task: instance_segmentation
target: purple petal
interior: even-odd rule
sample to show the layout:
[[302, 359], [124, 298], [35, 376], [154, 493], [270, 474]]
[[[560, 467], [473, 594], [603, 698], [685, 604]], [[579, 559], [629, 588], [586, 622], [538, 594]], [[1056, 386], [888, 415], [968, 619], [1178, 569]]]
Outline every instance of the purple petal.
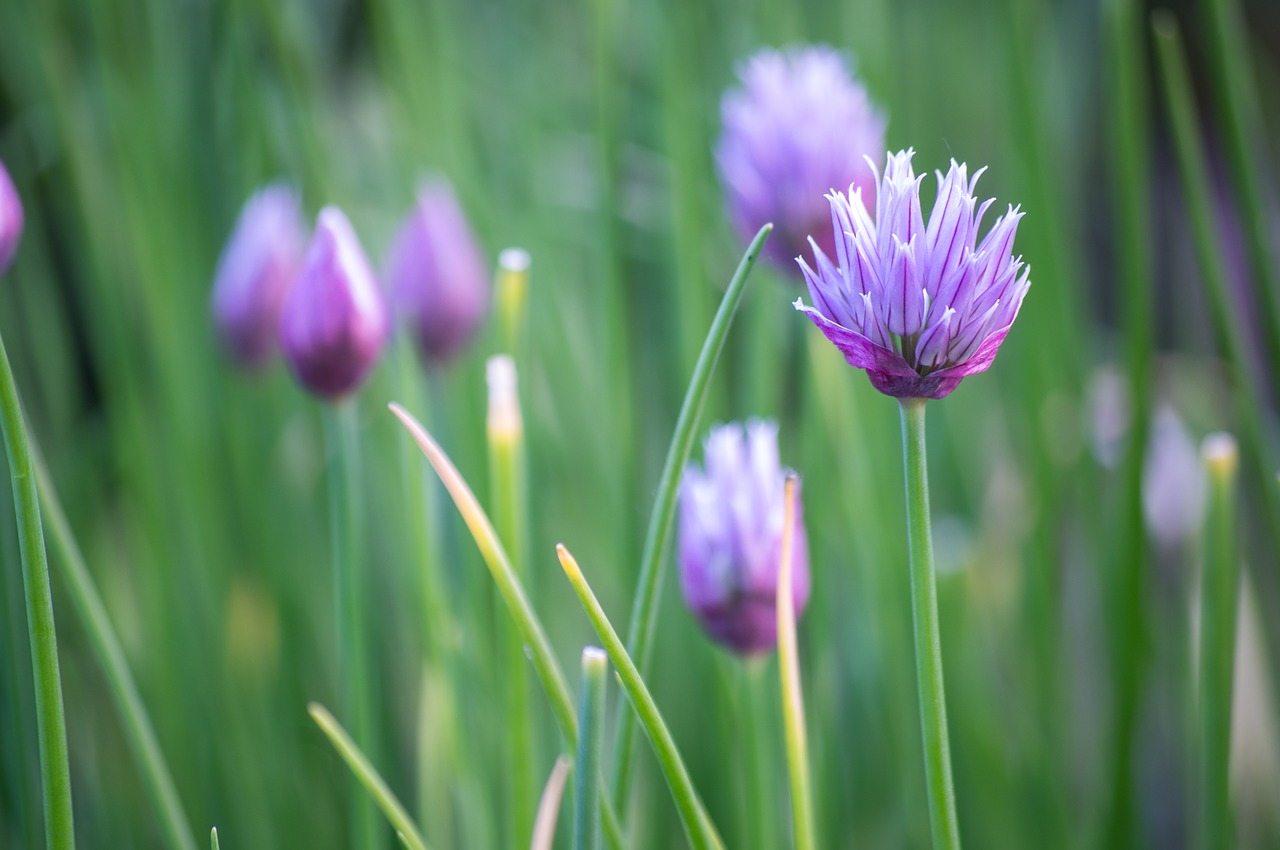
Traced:
[[823, 333], [844, 355], [847, 361], [855, 367], [880, 372], [888, 375], [904, 377], [919, 377], [900, 355], [875, 343], [857, 332], [832, 322], [818, 311], [805, 305], [798, 298], [793, 307], [806, 314]]

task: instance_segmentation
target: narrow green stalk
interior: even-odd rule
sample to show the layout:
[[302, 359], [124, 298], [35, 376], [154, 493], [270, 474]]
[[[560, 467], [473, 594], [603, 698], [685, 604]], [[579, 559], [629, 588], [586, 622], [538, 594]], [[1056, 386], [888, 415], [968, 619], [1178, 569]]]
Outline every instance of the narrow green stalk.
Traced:
[[211, 850], [220, 850], [220, 844], [219, 842], [217, 828], [213, 826], [210, 836]]
[[557, 759], [544, 787], [539, 803], [533, 834], [530, 844], [531, 850], [552, 850], [559, 811], [565, 785], [573, 764], [566, 756], [561, 755]]
[[427, 846], [418, 829], [400, 802], [367, 757], [326, 708], [314, 702], [308, 706], [308, 712], [350, 768], [354, 776], [382, 811], [405, 845], [412, 850], [427, 850]]
[[[360, 458], [355, 405], [351, 400], [324, 409], [326, 439], [331, 466], [329, 477], [331, 539], [336, 616], [339, 647], [339, 682], [345, 713], [352, 718], [355, 740], [366, 748], [373, 749], [373, 721], [367, 647], [367, 587], [361, 561], [363, 496], [360, 491]], [[376, 816], [369, 800], [359, 793], [351, 796], [351, 847], [370, 850], [381, 845]]]
[[1210, 497], [1204, 544], [1204, 563], [1201, 580], [1200, 667], [1201, 777], [1201, 850], [1227, 850], [1232, 847], [1233, 819], [1229, 796], [1229, 769], [1237, 613], [1239, 593], [1239, 567], [1236, 498], [1237, 449], [1233, 437], [1222, 433], [1208, 436], [1202, 445], [1202, 457], [1208, 476]]
[[6, 351], [0, 338], [0, 418], [10, 470], [16, 511], [35, 690], [39, 757], [42, 781], [46, 846], [52, 850], [69, 850], [75, 845], [71, 787], [65, 722], [52, 598], [36, 482], [32, 470], [32, 457], [17, 387]]
[[[773, 226], [767, 223], [758, 231], [741, 260], [725, 293], [702, 348], [683, 402], [665, 462], [647, 532], [636, 593], [633, 604], [626, 645], [641, 674], [647, 670], [657, 618], [657, 602], [662, 580], [664, 559], [668, 546], [681, 473], [688, 459], [710, 382], [751, 271]], [[612, 781], [614, 805], [624, 820], [629, 803], [635, 732], [634, 720], [624, 705], [619, 705], [617, 720]]]
[[563, 568], [616, 669], [633, 709], [650, 740], [661, 769], [669, 785], [687, 837], [695, 850], [723, 850], [723, 843], [694, 787], [672, 737], [639, 671], [607, 617], [573, 557], [563, 545], [557, 545], [557, 553]]
[[794, 842], [794, 850], [814, 850], [815, 843], [811, 783], [803, 698], [800, 679], [795, 614], [792, 588], [793, 562], [796, 516], [796, 475], [788, 474], [785, 484], [785, 508], [776, 607], [780, 680], [788, 769], [790, 781]]
[[1208, 26], [1211, 67], [1218, 95], [1219, 124], [1242, 208], [1242, 221], [1254, 284], [1250, 290], [1260, 302], [1260, 326], [1270, 362], [1280, 364], [1280, 279], [1272, 246], [1275, 240], [1273, 219], [1268, 213], [1262, 190], [1275, 175], [1264, 166], [1261, 144], [1263, 140], [1262, 112], [1249, 65], [1251, 49], [1238, 0], [1201, 0]]
[[495, 308], [499, 321], [503, 350], [519, 362], [524, 358], [525, 318], [529, 284], [531, 259], [528, 252], [519, 248], [507, 248], [499, 254], [495, 290]]
[[[1279, 465], [1269, 450], [1260, 405], [1253, 400], [1264, 385], [1258, 364], [1245, 348], [1245, 335], [1239, 331], [1245, 324], [1227, 285], [1224, 252], [1213, 221], [1213, 204], [1204, 148], [1198, 133], [1199, 123], [1193, 101], [1181, 38], [1176, 20], [1169, 12], [1157, 11], [1151, 19], [1179, 165], [1201, 276], [1205, 283], [1213, 320], [1219, 341], [1225, 352], [1235, 384], [1234, 393], [1246, 451], [1267, 468], [1274, 469]], [[1275, 488], [1263, 486], [1260, 490], [1267, 522], [1262, 523], [1271, 532], [1273, 545], [1280, 546], [1280, 497]]]
[[103, 671], [120, 715], [128, 743], [141, 773], [150, 802], [171, 847], [177, 850], [196, 850], [195, 835], [185, 814], [177, 790], [118, 638], [69, 524], [37, 446], [32, 442], [31, 462], [56, 563], [61, 565], [63, 582], [85, 630], [90, 645]]
[[930, 514], [925, 437], [925, 399], [902, 399], [900, 403], [902, 426], [916, 668], [920, 704], [927, 790], [934, 850], [959, 850], [960, 839], [950, 761]]
[[733, 700], [731, 711], [741, 706], [740, 720], [726, 730], [729, 737], [730, 752], [741, 750], [742, 768], [747, 791], [745, 825], [751, 840], [746, 846], [762, 850], [775, 850], [778, 838], [778, 775], [773, 750], [774, 738], [773, 693], [771, 685], [765, 678], [767, 662], [764, 658], [746, 659], [722, 654], [731, 685], [727, 699]]
[[[499, 355], [490, 359], [487, 365], [489, 392], [487, 429], [494, 521], [515, 575], [528, 585], [529, 577], [526, 567], [526, 512], [527, 508], [523, 421], [518, 397], [516, 367], [512, 357]], [[513, 835], [521, 839], [532, 832], [536, 787], [534, 768], [534, 728], [529, 696], [529, 675], [523, 640], [508, 618], [498, 620], [498, 639], [502, 660], [500, 677], [508, 710], [506, 720], [510, 799], [508, 803], [509, 822]]]
[[574, 850], [599, 850], [601, 843], [601, 826], [599, 812], [599, 795], [593, 792], [599, 783], [601, 760], [604, 747], [604, 721], [606, 676], [608, 664], [607, 654], [599, 648], [587, 647], [582, 654], [582, 677], [578, 713], [582, 731], [579, 737], [575, 770]]
[[[532, 607], [495, 530], [471, 490], [447, 456], [416, 419], [396, 403], [388, 406], [409, 432], [437, 473], [464, 520], [527, 646], [533, 664], [563, 736], [566, 750], [575, 750], [578, 740], [578, 722], [565, 680], [544, 629]], [[605, 839], [611, 850], [621, 850], [623, 839], [618, 817], [601, 782], [601, 810]]]

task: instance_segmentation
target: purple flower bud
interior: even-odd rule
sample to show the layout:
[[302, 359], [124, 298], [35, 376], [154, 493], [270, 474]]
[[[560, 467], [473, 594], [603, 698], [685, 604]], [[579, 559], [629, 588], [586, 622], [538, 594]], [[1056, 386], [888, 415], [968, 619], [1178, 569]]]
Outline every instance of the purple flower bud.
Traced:
[[395, 308], [408, 321], [423, 354], [430, 361], [447, 361], [467, 344], [485, 318], [490, 303], [489, 272], [481, 250], [448, 183], [436, 179], [420, 189], [415, 207], [401, 226], [387, 258], [386, 272]]
[[0, 276], [7, 270], [15, 255], [24, 225], [24, 214], [19, 196], [3, 163], [0, 161]]
[[276, 350], [281, 310], [299, 269], [307, 239], [306, 227], [297, 195], [290, 186], [275, 184], [262, 189], [245, 204], [234, 230], [221, 255], [213, 289], [212, 306], [216, 328], [227, 353], [242, 365], [250, 369], [262, 365]]
[[844, 56], [828, 46], [795, 47], [787, 51], [761, 50], [740, 68], [741, 89], [728, 91], [721, 102], [723, 132], [715, 153], [732, 220], [744, 240], [751, 239], [762, 225], [772, 221], [776, 228], [765, 246], [765, 256], [789, 274], [797, 274], [792, 259], [803, 250], [810, 233], [827, 252], [833, 251], [834, 239], [825, 192], [854, 183], [863, 189], [865, 203], [875, 204], [875, 174], [864, 157], [879, 156], [884, 149], [885, 121], [860, 84], [854, 80]]
[[[779, 466], [776, 423], [753, 420], [744, 426], [734, 423], [714, 428], [704, 444], [705, 471], [692, 464], [686, 466], [680, 490], [679, 558], [682, 589], [685, 601], [712, 637], [741, 655], [765, 652], [776, 646], [776, 598], [784, 516], [784, 472]], [[793, 597], [797, 618], [804, 612], [810, 593], [808, 546], [798, 492], [793, 557]]]
[[911, 150], [889, 155], [876, 199], [874, 220], [859, 201], [859, 190], [851, 186], [849, 195], [835, 191], [827, 196], [837, 238], [835, 265], [815, 240], [810, 240], [818, 272], [797, 256], [815, 306], [807, 307], [798, 298], [794, 306], [807, 314], [852, 365], [866, 370], [875, 388], [897, 398], [941, 398], [953, 391], [964, 377], [988, 369], [1017, 314], [1029, 286], [1029, 270], [1011, 251], [1021, 212], [1011, 206], [979, 243], [977, 239], [981, 221], [993, 200], [978, 203], [973, 192], [982, 169], [969, 178], [966, 166], [953, 161], [947, 175], [937, 172], [938, 192], [926, 226], [919, 196], [922, 179], [913, 173]]
[[281, 315], [280, 336], [283, 354], [296, 378], [307, 390], [333, 401], [355, 390], [377, 360], [388, 336], [388, 320], [384, 297], [371, 266], [346, 216], [337, 207], [323, 208], [298, 278], [288, 295]]

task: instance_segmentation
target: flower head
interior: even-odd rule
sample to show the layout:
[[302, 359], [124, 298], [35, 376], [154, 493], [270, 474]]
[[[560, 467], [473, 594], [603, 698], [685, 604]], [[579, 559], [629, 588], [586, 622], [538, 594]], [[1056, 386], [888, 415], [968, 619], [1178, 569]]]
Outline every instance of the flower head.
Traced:
[[1011, 251], [1021, 212], [1012, 207], [997, 219], [981, 242], [977, 241], [980, 224], [992, 200], [978, 204], [973, 192], [982, 170], [969, 179], [966, 166], [952, 161], [948, 174], [937, 173], [938, 193], [926, 226], [919, 197], [921, 179], [913, 173], [910, 150], [889, 155], [877, 196], [874, 221], [859, 201], [859, 190], [851, 187], [849, 196], [835, 191], [827, 196], [836, 233], [836, 263], [811, 239], [817, 272], [797, 256], [815, 306], [794, 302], [843, 353], [849, 364], [866, 370], [875, 388], [897, 398], [941, 398], [953, 391], [963, 378], [988, 369], [1013, 322], [1029, 286], [1029, 269]]
[[369, 262], [346, 216], [338, 208], [330, 206], [320, 212], [316, 229], [297, 280], [288, 295], [281, 315], [280, 334], [282, 352], [296, 378], [309, 391], [330, 400], [345, 396], [357, 388], [376, 361], [388, 336], [388, 320], [384, 298]]
[[740, 68], [741, 88], [726, 92], [721, 105], [723, 132], [715, 152], [733, 223], [744, 239], [750, 239], [764, 223], [773, 222], [776, 228], [766, 246], [764, 255], [789, 273], [797, 271], [790, 260], [804, 248], [809, 233], [830, 253], [834, 245], [829, 209], [822, 196], [833, 186], [859, 185], [868, 204], [875, 203], [874, 173], [863, 157], [878, 154], [884, 149], [885, 120], [855, 80], [843, 55], [829, 46], [807, 46], [784, 51], [761, 50]]
[[306, 245], [307, 231], [297, 193], [288, 185], [276, 184], [262, 189], [246, 203], [220, 258], [214, 284], [212, 303], [215, 325], [225, 349], [241, 365], [252, 368], [261, 365], [276, 349], [281, 309], [297, 274]]
[[15, 187], [3, 163], [0, 161], [0, 275], [7, 270], [14, 257], [24, 226], [24, 215], [22, 205]]
[[424, 356], [431, 360], [442, 361], [451, 358], [471, 339], [486, 315], [489, 305], [489, 273], [481, 250], [449, 185], [443, 181], [433, 181], [419, 191], [416, 205], [399, 230], [387, 259], [386, 272], [394, 305], [407, 319]]
[[[776, 645], [776, 598], [784, 516], [784, 472], [779, 466], [776, 423], [752, 420], [744, 426], [734, 423], [714, 428], [705, 443], [705, 470], [691, 464], [685, 468], [680, 491], [679, 557], [681, 584], [685, 601], [713, 638], [742, 655], [766, 652]], [[796, 519], [793, 554], [793, 598], [797, 617], [804, 611], [810, 592], [807, 540], [797, 492]]]

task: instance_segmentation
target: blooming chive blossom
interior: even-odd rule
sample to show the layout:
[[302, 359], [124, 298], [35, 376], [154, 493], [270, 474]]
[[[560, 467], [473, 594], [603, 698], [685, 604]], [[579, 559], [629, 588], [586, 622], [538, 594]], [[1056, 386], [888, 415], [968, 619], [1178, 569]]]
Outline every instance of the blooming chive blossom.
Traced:
[[16, 253], [24, 226], [24, 213], [18, 193], [3, 163], [0, 161], [0, 275], [7, 270]]
[[322, 210], [301, 271], [285, 303], [281, 318], [280, 337], [283, 354], [298, 381], [309, 391], [332, 401], [355, 390], [375, 363], [389, 334], [387, 311], [376, 276], [346, 216], [334, 206]]
[[[711, 637], [744, 656], [767, 651], [776, 645], [776, 598], [784, 516], [784, 472], [779, 466], [776, 423], [752, 420], [744, 426], [734, 423], [714, 428], [705, 443], [705, 470], [691, 464], [686, 467], [680, 489], [679, 563], [684, 599]], [[806, 607], [810, 592], [807, 540], [797, 493], [793, 565], [793, 598], [797, 618]]]
[[251, 368], [261, 365], [276, 349], [281, 309], [297, 274], [307, 242], [306, 228], [297, 194], [289, 186], [278, 184], [262, 189], [247, 202], [220, 259], [214, 286], [212, 302], [215, 324], [225, 348], [238, 363]]
[[796, 47], [786, 51], [764, 50], [751, 57], [740, 70], [742, 88], [729, 91], [722, 100], [723, 134], [714, 153], [733, 222], [744, 240], [751, 239], [763, 224], [773, 222], [775, 229], [765, 248], [765, 256], [787, 272], [796, 273], [792, 258], [803, 250], [810, 233], [828, 253], [834, 249], [834, 235], [829, 228], [830, 212], [823, 196], [833, 186], [859, 185], [868, 204], [875, 203], [874, 172], [864, 158], [884, 151], [885, 120], [872, 103], [863, 87], [853, 79], [844, 56], [828, 46]]
[[811, 239], [817, 272], [797, 256], [815, 306], [794, 302], [837, 347], [849, 363], [866, 371], [875, 388], [897, 398], [941, 398], [953, 391], [963, 378], [988, 369], [1017, 314], [1029, 285], [1029, 269], [1011, 252], [1021, 212], [1013, 207], [997, 219], [980, 243], [977, 238], [982, 220], [993, 200], [978, 203], [973, 192], [982, 169], [970, 179], [965, 165], [952, 162], [948, 174], [937, 173], [938, 193], [926, 226], [919, 197], [922, 178], [913, 174], [911, 150], [889, 155], [877, 196], [874, 221], [859, 201], [859, 189], [827, 195], [836, 233], [836, 263]]
[[388, 257], [386, 271], [395, 307], [408, 321], [422, 352], [429, 360], [442, 361], [451, 358], [471, 339], [486, 315], [489, 305], [489, 273], [481, 250], [449, 185], [441, 180], [427, 184], [420, 190], [415, 207], [399, 230]]

